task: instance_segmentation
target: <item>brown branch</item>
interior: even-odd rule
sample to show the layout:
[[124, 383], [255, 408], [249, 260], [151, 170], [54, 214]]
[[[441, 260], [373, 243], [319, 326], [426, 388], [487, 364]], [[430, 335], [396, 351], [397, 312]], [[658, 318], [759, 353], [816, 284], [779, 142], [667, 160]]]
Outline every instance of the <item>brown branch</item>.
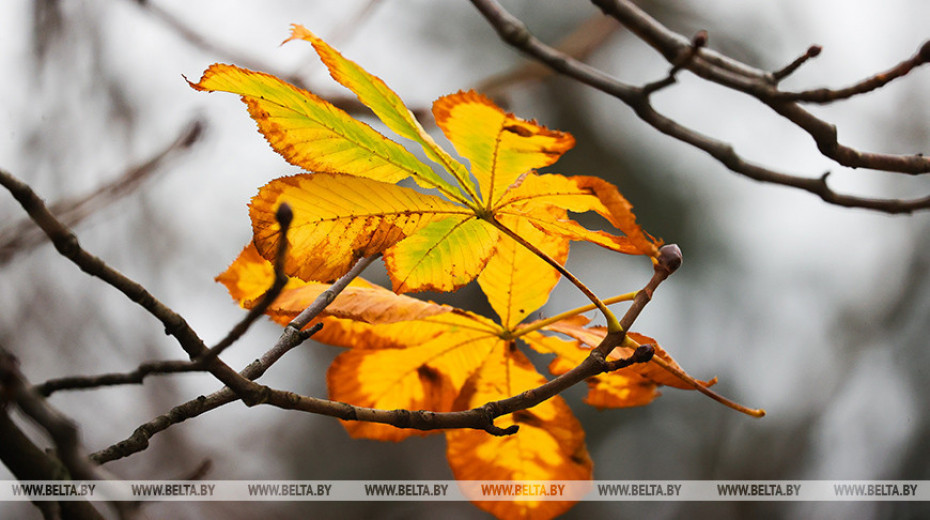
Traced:
[[[167, 412], [138, 427], [128, 438], [90, 455], [91, 459], [100, 464], [126, 457], [146, 449], [152, 436], [174, 425], [240, 399], [238, 395], [227, 386], [207, 396], [201, 396], [176, 406]], [[238, 373], [244, 378], [253, 381], [259, 378], [286, 353], [297, 346], [305, 339], [321, 328], [321, 323], [304, 331], [296, 339], [300, 341], [280, 342], [260, 358], [252, 362]]]
[[786, 66], [772, 73], [773, 81], [778, 82], [791, 75], [809, 60], [819, 55], [822, 51], [822, 47], [817, 45], [811, 45], [805, 53]]
[[60, 254], [70, 260], [86, 273], [102, 280], [115, 288], [156, 317], [165, 327], [166, 333], [175, 337], [186, 352], [193, 358], [206, 349], [202, 341], [184, 319], [151, 295], [145, 288], [109, 266], [101, 259], [83, 250], [73, 232], [56, 218], [28, 185], [20, 181], [4, 170], [0, 170], [0, 185], [6, 187], [32, 219], [46, 234]]
[[[629, 359], [607, 362], [603, 356], [593, 355], [573, 369], [536, 388], [513, 397], [489, 403], [475, 409], [453, 412], [442, 412], [374, 409], [267, 388], [264, 403], [284, 409], [297, 410], [345, 419], [389, 424], [396, 427], [426, 430], [454, 428], [482, 429], [496, 435], [507, 435], [517, 432], [517, 426], [503, 430], [492, 423], [496, 417], [531, 407], [590, 377], [634, 363], [648, 361], [651, 357], [651, 347], [644, 346]], [[188, 402], [138, 428], [130, 438], [93, 455], [94, 459], [102, 463], [120, 458], [145, 449], [151, 436], [179, 422], [206, 412], [236, 399], [235, 394], [226, 388], [207, 397], [202, 397]], [[675, 246], [663, 246], [655, 271], [665, 273], [662, 277], [655, 276], [643, 292], [651, 295], [651, 291], [680, 265], [680, 250]], [[242, 372], [242, 376], [252, 379], [259, 377], [272, 362], [263, 361], [258, 361]], [[648, 300], [640, 296], [636, 310], [628, 311], [623, 321], [630, 326]], [[277, 345], [269, 353], [282, 353], [293, 346], [287, 339], [292, 334], [286, 331]], [[602, 344], [609, 345], [608, 352], [621, 343], [624, 335], [608, 335]], [[287, 327], [293, 331], [300, 323]]]
[[[28, 481], [33, 480], [61, 480], [67, 478], [68, 470], [54, 455], [36, 445], [5, 412], [0, 411], [0, 460], [16, 479]], [[103, 520], [104, 516], [88, 501], [64, 501], [58, 502], [38, 500], [33, 503], [42, 513], [44, 519]]]
[[87, 376], [72, 376], [50, 379], [34, 386], [37, 392], [46, 397], [57, 391], [68, 390], [83, 390], [109, 386], [133, 384], [142, 384], [145, 377], [154, 374], [164, 374], [202, 371], [206, 370], [202, 364], [183, 360], [167, 360], [163, 361], [152, 361], [143, 363], [131, 372], [102, 374]]
[[[651, 105], [648, 90], [625, 83], [553, 49], [533, 36], [522, 22], [506, 11], [494, 0], [471, 0], [505, 42], [561, 73], [613, 96], [632, 108], [639, 118], [659, 131], [706, 152], [734, 172], [762, 182], [784, 185], [813, 193], [828, 203], [849, 207], [859, 207], [890, 213], [909, 213], [930, 208], [930, 196], [912, 199], [884, 199], [852, 196], [834, 192], [826, 182], [826, 175], [816, 178], [784, 173], [746, 161], [728, 144], [684, 126], [656, 111]], [[811, 115], [795, 103], [771, 101], [771, 97], [778, 91], [772, 74], [744, 64], [703, 47], [695, 55], [694, 42], [666, 28], [629, 2], [622, 0], [593, 0], [596, 4], [661, 53], [674, 66], [679, 65], [703, 78], [756, 97], [812, 135], [821, 151], [844, 166], [876, 168], [894, 172], [911, 173], [930, 171], [930, 158], [919, 155], [901, 156], [882, 154], [866, 154], [838, 144], [835, 128]]]
[[[780, 101], [805, 102], [825, 104], [846, 99], [882, 88], [887, 84], [908, 74], [915, 68], [930, 61], [930, 41], [928, 41], [911, 57], [903, 61], [886, 71], [878, 73], [845, 88], [835, 89], [824, 88], [795, 92], [779, 92], [773, 95], [773, 99]], [[807, 54], [798, 59], [816, 56], [820, 51], [818, 46], [812, 46]], [[782, 79], [782, 75], [775, 73], [776, 79]]]
[[[652, 359], [655, 350], [649, 345], [640, 346], [628, 359], [607, 361], [604, 352], [609, 353], [624, 341], [625, 332], [607, 334], [601, 344], [578, 366], [538, 387], [508, 398], [488, 403], [480, 407], [462, 411], [448, 412], [416, 411], [401, 409], [389, 410], [360, 407], [341, 402], [307, 396], [263, 386], [259, 393], [261, 400], [252, 404], [266, 404], [287, 410], [296, 410], [350, 420], [387, 424], [400, 428], [427, 430], [459, 428], [481, 429], [495, 435], [508, 435], [517, 432], [517, 425], [504, 429], [494, 426], [494, 418], [534, 406], [595, 375]], [[237, 392], [225, 388], [207, 397], [201, 397], [183, 404], [141, 426], [127, 439], [91, 456], [101, 464], [145, 450], [151, 437], [173, 425], [221, 406], [237, 399]], [[625, 330], [630, 327], [648, 302], [657, 286], [681, 265], [681, 253], [676, 245], [666, 245], [661, 248], [655, 264], [654, 275], [645, 288], [637, 293], [633, 304], [620, 322]], [[276, 345], [265, 356], [279, 356], [299, 343], [297, 332], [313, 318], [296, 319], [288, 326]], [[260, 377], [276, 358], [258, 360], [241, 372], [241, 376], [250, 380]], [[359, 272], [374, 258], [364, 258], [352, 269]], [[331, 300], [321, 295], [318, 300]]]
[[630, 330], [633, 324], [647, 304], [651, 301], [653, 295], [658, 286], [682, 265], [682, 254], [680, 248], [675, 243], [660, 247], [658, 255], [654, 264], [654, 271], [650, 280], [644, 288], [637, 292], [631, 305], [620, 321], [621, 331], [613, 334], [615, 338], [609, 342], [602, 342], [592, 353], [605, 360], [613, 348], [622, 344], [626, 336], [626, 332]]
[[[363, 257], [343, 276], [322, 293], [286, 327], [274, 346], [258, 359], [239, 372], [240, 377], [249, 381], [254, 381], [261, 377], [267, 370], [285, 354], [305, 341], [321, 328], [322, 324], [318, 323], [310, 328], [306, 328], [309, 323], [321, 313], [350, 282], [361, 274], [379, 256]], [[240, 394], [227, 387], [205, 397], [201, 396], [175, 407], [168, 412], [138, 427], [130, 437], [91, 455], [94, 460], [101, 464], [137, 453], [147, 448], [149, 439], [154, 435], [174, 425], [240, 399]]]
[[[182, 317], [158, 300], [141, 285], [112, 268], [99, 258], [82, 249], [74, 233], [51, 214], [46, 206], [30, 187], [4, 170], [0, 170], [0, 184], [7, 188], [30, 216], [49, 237], [58, 251], [85, 272], [104, 281], [124, 294], [132, 301], [144, 308], [164, 325], [166, 334], [174, 336], [193, 362], [209, 351], [201, 339]], [[268, 389], [241, 376], [218, 358], [213, 357], [205, 362], [205, 369], [235, 392], [249, 406], [263, 401], [263, 395]]]
[[708, 35], [706, 31], [702, 30], [695, 34], [692, 40], [690, 52], [682, 56], [678, 62], [674, 63], [667, 76], [661, 80], [646, 84], [642, 88], [642, 94], [645, 96], [650, 96], [659, 90], [671, 86], [677, 81], [676, 76], [688, 62], [692, 61], [698, 54], [699, 50], [705, 46], [707, 42]]
[[[930, 172], [930, 158], [919, 155], [899, 155], [862, 152], [838, 143], [834, 126], [813, 116], [791, 101], [798, 96], [803, 100], [823, 103], [844, 99], [873, 90], [907, 74], [916, 67], [930, 60], [930, 41], [912, 57], [886, 72], [874, 76], [847, 88], [837, 90], [821, 89], [799, 93], [782, 92], [777, 89], [777, 78], [771, 73], [761, 73], [748, 66], [734, 66], [739, 63], [731, 59], [720, 61], [720, 55], [702, 49], [697, 57], [686, 64], [685, 68], [703, 78], [754, 97], [811, 135], [823, 155], [846, 167], [872, 169], [891, 172], [914, 174]], [[612, 16], [632, 30], [643, 40], [657, 49], [673, 64], [683, 55], [689, 52], [690, 44], [681, 42], [684, 38], [669, 30], [628, 0], [591, 0], [606, 14]], [[472, 0], [483, 2], [488, 0]]]
[[236, 324], [224, 338], [216, 345], [210, 348], [198, 358], [199, 362], [205, 363], [216, 357], [240, 338], [259, 317], [263, 316], [265, 312], [281, 293], [287, 283], [288, 278], [284, 270], [287, 248], [286, 236], [293, 218], [293, 212], [289, 204], [283, 203], [277, 208], [275, 216], [280, 228], [280, 232], [283, 238], [279, 244], [273, 264], [274, 272], [274, 279], [272, 284], [259, 301], [246, 315], [240, 322]]
[[[0, 394], [7, 400], [16, 404], [19, 409], [49, 434], [55, 446], [55, 456], [67, 470], [65, 475], [60, 474], [54, 475], [56, 479], [95, 480], [114, 480], [113, 476], [92, 462], [81, 442], [79, 430], [73, 421], [51, 405], [37, 393], [20, 370], [16, 358], [4, 349], [0, 349]], [[122, 518], [134, 516], [133, 505], [114, 501], [112, 505]], [[49, 461], [47, 469], [57, 472], [53, 461]]]
[[[41, 394], [47, 396], [58, 390], [91, 389], [96, 387], [129, 384], [141, 384], [147, 375], [202, 371], [209, 370], [212, 360], [239, 339], [266, 310], [280, 294], [287, 282], [287, 277], [284, 273], [284, 263], [287, 247], [287, 240], [281, 240], [274, 264], [274, 279], [272, 285], [257, 304], [229, 332], [219, 343], [204, 352], [194, 360], [188, 361], [171, 360], [147, 362], [128, 373], [116, 373], [91, 376], [76, 376], [54, 379], [36, 386], [37, 391]], [[277, 209], [276, 216], [282, 234], [286, 235], [293, 217], [289, 204], [284, 203]]]
[[[166, 147], [142, 163], [126, 169], [120, 176], [89, 193], [78, 197], [63, 199], [49, 205], [49, 211], [67, 226], [74, 227], [95, 212], [132, 193], [156, 173], [160, 171], [162, 166], [181, 152], [188, 150], [199, 140], [203, 133], [204, 121], [194, 120], [186, 126], [175, 140]], [[16, 255], [29, 250], [46, 242], [46, 236], [34, 226], [31, 220], [27, 218], [0, 231], [0, 265], [7, 263]]]

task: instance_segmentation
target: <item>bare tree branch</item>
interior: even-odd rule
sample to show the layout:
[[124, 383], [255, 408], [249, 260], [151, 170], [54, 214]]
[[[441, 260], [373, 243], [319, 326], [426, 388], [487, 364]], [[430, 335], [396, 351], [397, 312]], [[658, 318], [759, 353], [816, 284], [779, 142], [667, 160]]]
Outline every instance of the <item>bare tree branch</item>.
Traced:
[[[495, 0], [471, 0], [504, 41], [557, 71], [604, 92], [627, 104], [644, 121], [663, 133], [704, 151], [735, 172], [759, 181], [784, 185], [804, 190], [819, 196], [826, 202], [842, 206], [866, 208], [889, 213], [909, 213], [930, 208], [930, 196], [906, 200], [871, 198], [841, 194], [832, 190], [826, 182], [828, 173], [817, 178], [784, 173], [746, 161], [728, 144], [684, 126], [656, 111], [651, 105], [650, 95], [658, 89], [656, 84], [638, 87], [622, 82], [543, 43], [533, 36], [522, 22], [503, 9]], [[801, 128], [813, 137], [821, 153], [844, 166], [916, 174], [930, 171], [930, 158], [920, 155], [898, 155], [865, 153], [837, 143], [835, 127], [815, 117], [795, 103], [776, 99], [779, 92], [775, 76], [702, 47], [696, 51], [695, 40], [690, 40], [668, 29], [627, 0], [593, 0], [596, 4], [661, 53], [673, 66], [672, 73], [657, 86], [663, 88], [674, 84], [674, 73], [682, 67], [705, 79], [753, 96]], [[912, 67], [925, 62], [930, 49], [925, 45], [912, 61]]]
[[[57, 479], [69, 478], [79, 480], [112, 480], [116, 478], [92, 462], [81, 442], [78, 428], [74, 422], [48, 403], [44, 398], [37, 393], [19, 369], [17, 359], [6, 350], [0, 349], [0, 395], [17, 405], [22, 412], [33, 420], [48, 433], [55, 445], [55, 455], [67, 471], [67, 475], [57, 475]], [[112, 505], [122, 518], [134, 517], [134, 508], [131, 504], [113, 501]]]
[[[30, 187], [0, 168], [0, 184], [7, 188], [35, 222], [39, 225], [52, 241], [58, 251], [85, 272], [104, 281], [118, 290], [158, 319], [164, 325], [166, 334], [174, 336], [182, 348], [194, 362], [208, 351], [202, 340], [182, 317], [158, 300], [141, 285], [112, 268], [99, 258], [82, 249], [75, 234], [51, 214], [46, 206]], [[215, 356], [205, 362], [205, 368], [223, 383], [231, 388], [249, 405], [263, 401], [262, 395], [267, 389], [244, 378]]]
[[[930, 41], [924, 43], [917, 53], [886, 71], [873, 75], [845, 88], [835, 89], [822, 88], [797, 92], [778, 92], [773, 94], [774, 99], [784, 101], [807, 102], [825, 104], [870, 92], [883, 87], [892, 81], [905, 76], [915, 68], [930, 61]], [[819, 54], [820, 46], [812, 46], [805, 55], [796, 60], [802, 62]], [[773, 73], [774, 79], [779, 80], [794, 71], [789, 66], [779, 72]]]
[[51, 379], [34, 386], [37, 392], [46, 397], [57, 391], [68, 390], [83, 390], [109, 386], [132, 384], [141, 384], [146, 376], [153, 374], [163, 374], [204, 371], [204, 366], [190, 361], [178, 360], [167, 360], [165, 361], [151, 361], [142, 363], [135, 369], [129, 372], [121, 373], [111, 373], [87, 376], [70, 376]]
[[[321, 313], [350, 282], [361, 274], [378, 256], [361, 258], [350, 270], [316, 298], [310, 305], [289, 323], [274, 346], [259, 359], [249, 365], [238, 374], [249, 381], [257, 380], [276, 362], [285, 354], [305, 341], [323, 326], [319, 323], [306, 329], [309, 323]], [[227, 386], [206, 397], [202, 396], [175, 407], [168, 412], [137, 428], [130, 437], [92, 455], [93, 459], [99, 463], [104, 463], [131, 455], [147, 448], [149, 438], [175, 424], [240, 399], [239, 395]]]
[[[797, 93], [784, 93], [778, 90], [775, 76], [770, 73], [762, 73], [747, 66], [735, 66], [738, 62], [731, 59], [720, 61], [720, 55], [701, 49], [696, 58], [683, 66], [702, 78], [753, 96], [807, 132], [815, 141], [821, 153], [843, 166], [912, 174], [930, 173], [930, 158], [919, 155], [896, 155], [862, 152], [838, 143], [836, 127], [815, 117], [792, 101], [806, 100], [824, 103], [847, 98], [879, 88], [893, 80], [902, 77], [918, 66], [930, 60], [930, 42], [927, 42], [915, 55], [888, 71], [866, 79], [850, 87], [838, 90], [822, 89]], [[671, 63], [689, 52], [690, 44], [661, 24], [628, 0], [591, 0], [594, 4], [629, 28], [648, 44], [660, 51]]]
[[[18, 480], [59, 480], [67, 477], [68, 471], [58, 459], [35, 444], [3, 410], [0, 414], [0, 461]], [[87, 501], [68, 501], [56, 502], [40, 500], [32, 503], [43, 513], [43, 518], [48, 519], [101, 520], [105, 518]]]
[[[100, 464], [126, 457], [144, 450], [148, 447], [148, 442], [151, 437], [173, 425], [215, 409], [226, 404], [239, 400], [239, 396], [229, 387], [225, 387], [207, 396], [200, 396], [175, 407], [163, 414], [140, 426], [126, 439], [90, 455], [91, 459]], [[259, 378], [288, 351], [300, 345], [304, 339], [320, 328], [321, 324], [302, 331], [299, 341], [279, 342], [270, 350], [239, 372], [241, 376], [251, 381]]]
[[[98, 375], [94, 376], [74, 376], [50, 380], [36, 387], [38, 392], [46, 396], [57, 390], [87, 389], [102, 386], [129, 384], [141, 384], [147, 375], [209, 370], [212, 360], [239, 339], [264, 312], [279, 295], [287, 282], [287, 277], [284, 272], [284, 261], [287, 248], [287, 240], [281, 240], [274, 264], [274, 279], [270, 288], [240, 322], [235, 325], [230, 331], [217, 345], [205, 350], [197, 358], [190, 361], [180, 361], [176, 360], [145, 362], [131, 372]], [[286, 235], [293, 217], [289, 204], [284, 203], [278, 209], [276, 215], [282, 234]]]
[[[278, 297], [286, 285], [288, 278], [284, 271], [287, 248], [287, 239], [282, 239], [279, 244], [273, 264], [274, 272], [274, 279], [272, 285], [259, 301], [246, 315], [218, 344], [212, 347], [199, 357], [197, 361], [202, 362], [207, 362], [212, 358], [216, 357], [240, 338], [258, 318], [262, 316], [268, 308]], [[280, 227], [282, 238], [286, 236], [293, 218], [293, 211], [287, 203], [282, 203], [276, 211], [276, 219]]]

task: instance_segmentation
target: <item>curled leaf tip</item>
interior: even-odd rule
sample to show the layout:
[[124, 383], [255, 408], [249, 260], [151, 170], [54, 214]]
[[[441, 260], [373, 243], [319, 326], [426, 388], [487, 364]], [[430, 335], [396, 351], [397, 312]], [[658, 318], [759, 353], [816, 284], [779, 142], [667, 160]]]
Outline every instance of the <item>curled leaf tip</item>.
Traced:
[[281, 44], [282, 45], [296, 39], [301, 39], [312, 42], [316, 37], [313, 33], [300, 24], [291, 24], [291, 36], [283, 41]]

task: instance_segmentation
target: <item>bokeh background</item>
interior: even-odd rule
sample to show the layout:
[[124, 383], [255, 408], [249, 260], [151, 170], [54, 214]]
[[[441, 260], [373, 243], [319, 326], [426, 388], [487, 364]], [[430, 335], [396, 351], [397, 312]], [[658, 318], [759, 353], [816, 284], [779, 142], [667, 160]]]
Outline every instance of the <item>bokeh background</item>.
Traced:
[[[303, 42], [279, 47], [292, 22], [305, 25], [384, 80], [415, 110], [454, 90], [497, 84], [493, 93], [517, 114], [572, 133], [579, 143], [551, 171], [602, 176], [622, 188], [646, 229], [683, 249], [685, 266], [659, 290], [635, 328], [658, 339], [690, 373], [701, 378], [719, 377], [718, 392], [769, 412], [761, 421], [744, 416], [693, 393], [670, 389], [650, 407], [599, 412], [583, 405], [581, 387], [564, 395], [584, 426], [598, 479], [930, 479], [928, 393], [930, 300], [928, 215], [896, 216], [830, 206], [809, 194], [739, 178], [708, 157], [643, 125], [620, 101], [560, 77], [489, 83], [524, 66], [524, 58], [501, 42], [469, 2], [406, 0], [357, 1], [7, 0], [0, 15], [0, 166], [26, 181], [49, 202], [79, 198], [160, 152], [196, 119], [205, 125], [204, 135], [187, 150], [173, 152], [129, 194], [95, 200], [75, 228], [84, 247], [139, 282], [188, 320], [209, 344], [221, 338], [242, 313], [214, 280], [251, 237], [246, 204], [262, 183], [296, 170], [270, 150], [234, 95], [196, 93], [186, 84], [217, 60], [295, 76], [324, 97], [346, 96]], [[334, 419], [234, 403], [153, 437], [150, 449], [106, 467], [129, 479], [184, 477], [208, 459], [211, 479], [451, 479], [441, 435], [392, 444], [350, 439]], [[776, 70], [817, 42], [825, 51], [784, 83], [789, 88], [841, 87], [909, 57], [926, 39], [930, 5], [919, 0], [715, 1], [643, 1], [646, 10], [685, 36], [708, 29], [711, 47], [759, 67]], [[182, 358], [180, 350], [153, 319], [112, 289], [80, 272], [47, 244], [13, 245], [0, 256], [0, 343], [17, 355], [32, 382], [65, 375], [131, 370], [143, 360]], [[786, 171], [815, 177], [830, 169], [835, 189], [872, 196], [915, 197], [930, 191], [926, 178], [840, 169], [818, 154], [811, 139], [754, 101], [682, 73], [678, 84], [656, 95], [656, 105], [680, 121], [731, 143], [746, 158]], [[919, 70], [877, 92], [811, 111], [838, 125], [841, 142], [870, 150], [900, 153], [928, 151], [928, 70]], [[206, 374], [151, 377], [143, 385], [54, 395], [51, 401], [79, 422], [89, 450], [107, 447], [174, 405], [218, 387]], [[785, 517], [920, 518], [929, 507], [911, 503], [589, 503], [578, 504], [565, 518]], [[323, 504], [263, 503], [152, 503], [142, 510], [148, 518], [269, 517], [486, 518], [469, 503], [359, 503]], [[663, 77], [669, 68], [660, 56], [623, 29], [615, 29], [585, 60], [628, 82], [642, 83]], [[634, 290], [649, 278], [648, 265], [575, 244], [568, 266], [604, 296]], [[600, 12], [586, 1], [504, 1], [543, 41], [555, 43]], [[263, 381], [309, 395], [325, 396], [325, 369], [338, 350], [309, 342], [270, 370]], [[280, 328], [264, 320], [224, 356], [236, 367], [248, 363], [272, 344]], [[30, 227], [13, 198], [0, 193], [0, 240], [20, 236]], [[547, 315], [585, 303], [583, 296], [562, 283], [541, 313]], [[489, 313], [479, 291], [468, 286], [444, 301]], [[0, 504], [2, 518], [39, 518], [29, 504]], [[383, 283], [383, 270], [365, 274]]]

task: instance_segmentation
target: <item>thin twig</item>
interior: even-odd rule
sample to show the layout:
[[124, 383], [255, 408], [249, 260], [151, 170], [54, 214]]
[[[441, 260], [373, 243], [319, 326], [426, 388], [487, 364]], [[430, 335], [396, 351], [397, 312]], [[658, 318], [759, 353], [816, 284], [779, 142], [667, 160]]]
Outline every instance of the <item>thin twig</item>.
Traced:
[[[350, 270], [316, 298], [308, 307], [289, 323], [273, 347], [260, 358], [239, 372], [239, 376], [250, 381], [254, 381], [261, 377], [267, 370], [285, 354], [305, 341], [323, 326], [320, 322], [307, 329], [308, 324], [322, 312], [349, 283], [360, 275], [379, 255], [361, 258]], [[130, 437], [90, 456], [100, 464], [138, 453], [147, 448], [149, 438], [173, 425], [239, 399], [239, 394], [228, 387], [219, 390], [206, 397], [202, 396], [175, 407], [168, 412], [137, 428]]]
[[111, 373], [87, 376], [71, 376], [51, 379], [36, 385], [35, 388], [38, 393], [46, 397], [57, 391], [68, 390], [83, 390], [111, 386], [133, 384], [142, 384], [145, 377], [154, 374], [165, 374], [204, 371], [205, 369], [202, 364], [184, 360], [166, 360], [164, 361], [151, 361], [140, 364], [137, 368], [130, 372], [118, 373]]
[[[239, 339], [264, 312], [280, 294], [288, 280], [283, 269], [287, 240], [282, 240], [274, 263], [275, 275], [272, 285], [256, 306], [252, 308], [242, 320], [234, 326], [226, 336], [218, 343], [193, 360], [189, 361], [174, 360], [145, 362], [129, 373], [114, 373], [89, 376], [75, 376], [53, 379], [35, 386], [40, 394], [47, 396], [56, 391], [63, 390], [89, 389], [104, 386], [131, 384], [141, 384], [146, 376], [153, 374], [163, 374], [209, 370], [212, 360]], [[277, 211], [276, 217], [283, 233], [287, 234], [293, 215], [288, 204], [282, 204]]]
[[[636, 293], [632, 303], [620, 321], [620, 330], [612, 334], [616, 337], [610, 342], [603, 342], [593, 351], [605, 361], [609, 353], [617, 346], [623, 343], [626, 335], [639, 315], [652, 298], [654, 292], [658, 286], [682, 265], [682, 254], [679, 247], [673, 243], [661, 247], [655, 262], [653, 275], [645, 287]], [[611, 336], [609, 329], [607, 337]]]
[[[75, 234], [51, 214], [46, 206], [30, 187], [0, 168], [0, 184], [7, 188], [30, 216], [49, 237], [60, 254], [73, 262], [82, 270], [90, 275], [98, 278], [120, 291], [132, 301], [144, 308], [164, 325], [166, 334], [174, 336], [193, 362], [208, 350], [202, 340], [181, 316], [158, 300], [141, 285], [109, 266], [104, 261], [82, 249]], [[211, 358], [205, 364], [205, 368], [220, 381], [231, 388], [248, 406], [261, 402], [266, 388], [245, 379], [218, 358]]]
[[[174, 407], [167, 412], [138, 427], [128, 438], [90, 455], [91, 460], [101, 464], [126, 457], [145, 450], [151, 437], [171, 426], [238, 400], [237, 394], [227, 386], [207, 396], [200, 396]], [[300, 342], [293, 342], [285, 345], [280, 343], [259, 358], [248, 365], [238, 374], [251, 381], [258, 379], [287, 352], [300, 344]], [[311, 334], [321, 328], [321, 323], [303, 332]]]
[[689, 62], [693, 60], [698, 54], [699, 50], [707, 45], [708, 33], [701, 29], [692, 39], [692, 43], [690, 52], [682, 56], [679, 61], [674, 63], [666, 78], [647, 84], [642, 87], [642, 92], [644, 96], [649, 96], [662, 89], [671, 86], [677, 81], [676, 76], [685, 66]]
[[336, 297], [340, 293], [372, 263], [381, 255], [377, 254], [367, 257], [363, 257], [358, 260], [349, 271], [334, 282], [328, 289], [324, 291], [305, 309], [287, 325], [288, 329], [301, 330], [323, 311]]
[[[286, 237], [279, 242], [273, 266], [274, 272], [274, 279], [272, 285], [264, 294], [259, 301], [246, 315], [240, 322], [236, 324], [222, 340], [199, 357], [198, 361], [204, 362], [216, 357], [245, 334], [254, 322], [261, 317], [282, 292], [288, 280], [284, 270], [288, 242]], [[286, 236], [293, 218], [293, 211], [287, 203], [282, 203], [278, 208], [275, 216], [279, 226], [282, 237]]]
[[[845, 88], [835, 89], [824, 88], [795, 92], [779, 92], [772, 95], [772, 100], [827, 104], [835, 101], [842, 100], [873, 91], [883, 87], [892, 81], [903, 77], [911, 72], [915, 68], [930, 61], [930, 41], [928, 41], [911, 57], [894, 66], [888, 70], [873, 75]], [[806, 57], [816, 56], [820, 51], [820, 47], [812, 46], [806, 55], [801, 57], [797, 62]], [[775, 78], [780, 79], [779, 73], [775, 73]]]
[[778, 82], [791, 75], [805, 63], [809, 60], [819, 55], [822, 51], [822, 47], [817, 45], [813, 45], [808, 48], [806, 52], [791, 63], [783, 68], [772, 73], [774, 81]]

